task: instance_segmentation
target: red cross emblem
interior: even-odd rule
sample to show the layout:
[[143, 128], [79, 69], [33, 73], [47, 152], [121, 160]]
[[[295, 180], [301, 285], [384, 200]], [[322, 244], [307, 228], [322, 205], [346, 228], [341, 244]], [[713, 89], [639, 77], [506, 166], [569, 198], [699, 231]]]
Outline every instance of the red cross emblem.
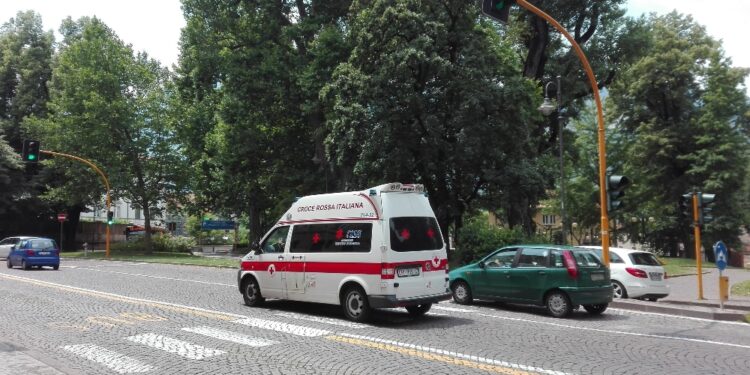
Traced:
[[410, 238], [410, 234], [409, 230], [405, 228], [401, 232], [401, 236], [404, 240], [408, 240]]
[[336, 240], [340, 240], [339, 241], [344, 237], [344, 232], [342, 228], [338, 228], [335, 235]]
[[313, 244], [317, 244], [320, 240], [320, 237], [318, 233], [314, 233], [313, 237], [312, 238], [312, 242]]

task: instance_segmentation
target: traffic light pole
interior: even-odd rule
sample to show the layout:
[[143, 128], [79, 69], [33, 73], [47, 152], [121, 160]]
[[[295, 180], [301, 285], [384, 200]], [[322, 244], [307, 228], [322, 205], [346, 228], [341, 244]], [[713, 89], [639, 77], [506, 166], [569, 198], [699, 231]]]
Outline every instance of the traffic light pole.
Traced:
[[599, 173], [600, 199], [601, 223], [601, 236], [603, 261], [608, 268], [610, 261], [609, 252], [609, 225], [607, 207], [606, 176], [606, 151], [604, 122], [602, 105], [596, 78], [590, 65], [582, 49], [575, 40], [562, 26], [559, 22], [541, 10], [525, 0], [516, 0], [517, 4], [545, 20], [562, 33], [572, 46], [582, 64], [588, 78], [594, 97], [597, 110], [598, 131]]
[[702, 266], [701, 237], [701, 233], [699, 217], [699, 197], [700, 193], [694, 193], [692, 194], [693, 210], [693, 215], [695, 246], [696, 263], [698, 287], [698, 299], [703, 300]]
[[[97, 172], [101, 177], [104, 183], [106, 190], [106, 202], [107, 212], [109, 212], [111, 207], [110, 190], [110, 186], [108, 180], [106, 176], [96, 165], [91, 162], [87, 160], [73, 155], [45, 150], [42, 150], [39, 152], [55, 156], [60, 156], [68, 158], [85, 163]], [[110, 258], [110, 225], [108, 224], [106, 225], [105, 248], [105, 254], [106, 258]]]

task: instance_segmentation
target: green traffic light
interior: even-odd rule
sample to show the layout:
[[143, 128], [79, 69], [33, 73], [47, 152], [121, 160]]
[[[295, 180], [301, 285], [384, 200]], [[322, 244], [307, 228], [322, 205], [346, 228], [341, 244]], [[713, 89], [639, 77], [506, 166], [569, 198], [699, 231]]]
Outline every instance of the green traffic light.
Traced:
[[495, 9], [498, 10], [502, 10], [505, 6], [505, 1], [497, 1], [495, 4]]
[[36, 159], [36, 155], [32, 154], [30, 154], [27, 156], [27, 160], [32, 161]]

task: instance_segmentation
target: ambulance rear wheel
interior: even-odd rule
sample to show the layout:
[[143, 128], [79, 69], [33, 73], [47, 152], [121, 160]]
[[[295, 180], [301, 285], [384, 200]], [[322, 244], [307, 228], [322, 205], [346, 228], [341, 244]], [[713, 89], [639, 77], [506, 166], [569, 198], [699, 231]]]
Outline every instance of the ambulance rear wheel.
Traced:
[[411, 317], [418, 317], [422, 316], [427, 313], [430, 309], [432, 305], [431, 303], [425, 303], [427, 304], [423, 304], [414, 306], [407, 306], [406, 309]]
[[242, 285], [243, 297], [244, 301], [247, 306], [253, 307], [261, 305], [265, 300], [262, 296], [260, 290], [258, 283], [256, 279], [252, 277], [248, 277], [248, 278], [244, 280]]
[[370, 318], [371, 312], [367, 296], [363, 289], [358, 286], [351, 286], [345, 292], [341, 300], [343, 310], [346, 317], [350, 320], [357, 322], [365, 322]]

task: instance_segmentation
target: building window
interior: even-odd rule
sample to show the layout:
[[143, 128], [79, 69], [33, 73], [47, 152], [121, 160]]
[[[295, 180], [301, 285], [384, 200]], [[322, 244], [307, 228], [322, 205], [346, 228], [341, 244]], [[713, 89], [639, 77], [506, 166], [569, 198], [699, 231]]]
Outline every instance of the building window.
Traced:
[[556, 221], [556, 216], [554, 215], [543, 215], [542, 220], [543, 225], [554, 225]]
[[136, 208], [135, 211], [134, 216], [135, 214], [135, 219], [141, 219], [141, 210], [140, 208]]

